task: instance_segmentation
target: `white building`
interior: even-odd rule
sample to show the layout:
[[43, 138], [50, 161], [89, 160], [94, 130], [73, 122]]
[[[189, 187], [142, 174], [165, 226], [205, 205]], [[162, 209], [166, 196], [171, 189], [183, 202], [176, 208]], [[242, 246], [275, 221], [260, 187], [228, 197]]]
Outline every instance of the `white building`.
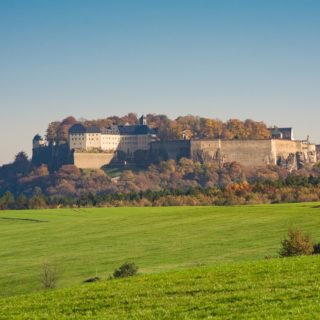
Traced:
[[69, 142], [70, 150], [93, 151], [102, 151], [111, 152], [122, 151], [129, 155], [134, 153], [137, 150], [149, 150], [151, 142], [156, 140], [156, 134], [154, 129], [149, 128], [144, 117], [141, 117], [138, 125], [130, 125], [116, 126], [114, 125], [108, 128], [101, 129], [97, 127], [86, 127], [80, 123], [72, 126], [69, 130]]

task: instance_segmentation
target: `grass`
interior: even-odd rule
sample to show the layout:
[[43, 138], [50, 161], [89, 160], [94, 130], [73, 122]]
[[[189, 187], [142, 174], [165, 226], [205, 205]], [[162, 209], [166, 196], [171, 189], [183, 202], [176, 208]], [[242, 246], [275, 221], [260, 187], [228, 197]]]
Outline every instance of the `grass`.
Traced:
[[116, 320], [133, 319], [141, 320], [148, 319], [185, 319], [305, 319], [319, 319], [320, 307], [320, 256], [311, 257], [265, 260], [253, 262], [244, 262], [221, 264], [211, 267], [201, 267], [182, 271], [138, 276], [128, 279], [106, 281], [96, 284], [85, 285], [42, 293], [0, 299], [0, 319], [23, 319], [27, 320], [36, 319], [112, 319]]
[[129, 163], [131, 164], [120, 166], [113, 166], [115, 165], [109, 166], [105, 166], [102, 168], [107, 175], [112, 178], [119, 177], [122, 173], [122, 172], [126, 170], [130, 170], [135, 173], [137, 173], [142, 170], [146, 168], [139, 166]]
[[118, 177], [120, 176], [123, 170], [119, 168], [115, 167], [110, 167], [112, 168], [107, 167], [103, 168], [103, 169], [107, 175], [111, 177], [111, 178]]
[[299, 227], [304, 231], [309, 232], [320, 241], [320, 209], [315, 207], [320, 204], [297, 204], [225, 207], [181, 207], [159, 208], [126, 208], [72, 209], [0, 212], [0, 296], [29, 293], [40, 290], [40, 281], [41, 265], [45, 262], [54, 263], [58, 269], [59, 275], [58, 287], [65, 287], [79, 284], [88, 277], [97, 275], [104, 279], [125, 261], [130, 260], [139, 265], [141, 274], [156, 273], [228, 262], [260, 260], [269, 255], [276, 255], [279, 249], [280, 242], [286, 234], [289, 227]]

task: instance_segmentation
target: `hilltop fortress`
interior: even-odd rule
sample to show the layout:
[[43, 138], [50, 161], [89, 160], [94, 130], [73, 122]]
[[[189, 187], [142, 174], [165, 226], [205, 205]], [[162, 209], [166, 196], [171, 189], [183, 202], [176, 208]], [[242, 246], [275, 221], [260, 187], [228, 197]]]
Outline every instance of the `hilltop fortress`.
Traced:
[[156, 132], [155, 130], [148, 127], [145, 117], [142, 116], [139, 120], [139, 125], [128, 125], [118, 126], [114, 125], [108, 128], [101, 129], [97, 127], [86, 127], [81, 124], [74, 124], [69, 130], [69, 142], [70, 150], [94, 151], [92, 150], [115, 153], [113, 152], [121, 151], [132, 155], [135, 151], [140, 150], [147, 151], [150, 147], [150, 143], [157, 139]]
[[294, 140], [292, 128], [270, 128], [270, 139], [250, 139], [246, 140], [238, 139], [229, 140], [217, 139], [194, 139], [188, 140], [184, 139], [171, 141], [160, 141], [157, 137], [157, 130], [149, 127], [145, 117], [139, 118], [139, 124], [133, 125], [111, 126], [107, 128], [87, 127], [79, 122], [70, 127], [68, 135], [68, 143], [60, 145], [48, 145], [41, 136], [36, 135], [33, 140], [33, 163], [37, 165], [46, 164], [54, 170], [65, 164], [73, 164], [79, 168], [86, 169], [95, 169], [115, 163], [124, 165], [131, 162], [142, 165], [171, 159], [178, 160], [185, 157], [200, 161], [214, 161], [220, 164], [236, 161], [247, 167], [254, 167], [270, 165], [278, 165], [289, 170], [299, 169], [308, 164], [313, 164], [317, 162], [319, 155], [319, 148], [308, 141]]

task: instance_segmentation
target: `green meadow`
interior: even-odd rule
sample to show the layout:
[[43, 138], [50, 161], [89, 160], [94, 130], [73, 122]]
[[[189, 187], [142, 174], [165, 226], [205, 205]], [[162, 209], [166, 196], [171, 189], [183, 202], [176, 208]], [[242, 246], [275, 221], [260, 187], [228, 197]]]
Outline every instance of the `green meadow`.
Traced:
[[140, 274], [149, 276], [140, 279], [157, 279], [162, 276], [148, 274], [167, 274], [166, 272], [186, 270], [198, 267], [227, 265], [231, 262], [262, 261], [267, 256], [276, 256], [282, 240], [290, 227], [297, 227], [312, 234], [320, 242], [320, 209], [317, 203], [221, 207], [178, 207], [156, 208], [116, 208], [70, 209], [24, 211], [0, 211], [0, 293], [2, 297], [19, 294], [25, 294], [42, 290], [40, 281], [41, 265], [45, 262], [50, 262], [58, 268], [58, 288], [80, 285], [87, 278], [97, 275], [103, 279], [107, 279], [114, 269], [126, 261], [134, 261], [140, 268]]
[[297, 319], [310, 320], [319, 319], [320, 309], [320, 256], [266, 260], [250, 262], [223, 263], [210, 267], [200, 267], [179, 271], [138, 276], [126, 279], [102, 281], [100, 283], [83, 285], [41, 293], [37, 293], [0, 299], [0, 319], [22, 319], [26, 320], [39, 319], [61, 320], [78, 319], [105, 319], [122, 320], [133, 319], [137, 320], [208, 319]]

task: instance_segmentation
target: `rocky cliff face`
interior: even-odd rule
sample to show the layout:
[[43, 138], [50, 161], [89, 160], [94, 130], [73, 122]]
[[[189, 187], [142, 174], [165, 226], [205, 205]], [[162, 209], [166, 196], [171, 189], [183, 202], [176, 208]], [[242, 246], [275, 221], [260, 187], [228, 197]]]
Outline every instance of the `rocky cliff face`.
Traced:
[[292, 153], [287, 157], [282, 156], [278, 157], [277, 161], [277, 165], [278, 165], [290, 171], [303, 168], [308, 164], [313, 164], [317, 162], [317, 156], [316, 152], [312, 151], [310, 151], [306, 153], [300, 152]]
[[317, 145], [316, 148], [316, 153], [317, 161], [320, 161], [320, 145]]

